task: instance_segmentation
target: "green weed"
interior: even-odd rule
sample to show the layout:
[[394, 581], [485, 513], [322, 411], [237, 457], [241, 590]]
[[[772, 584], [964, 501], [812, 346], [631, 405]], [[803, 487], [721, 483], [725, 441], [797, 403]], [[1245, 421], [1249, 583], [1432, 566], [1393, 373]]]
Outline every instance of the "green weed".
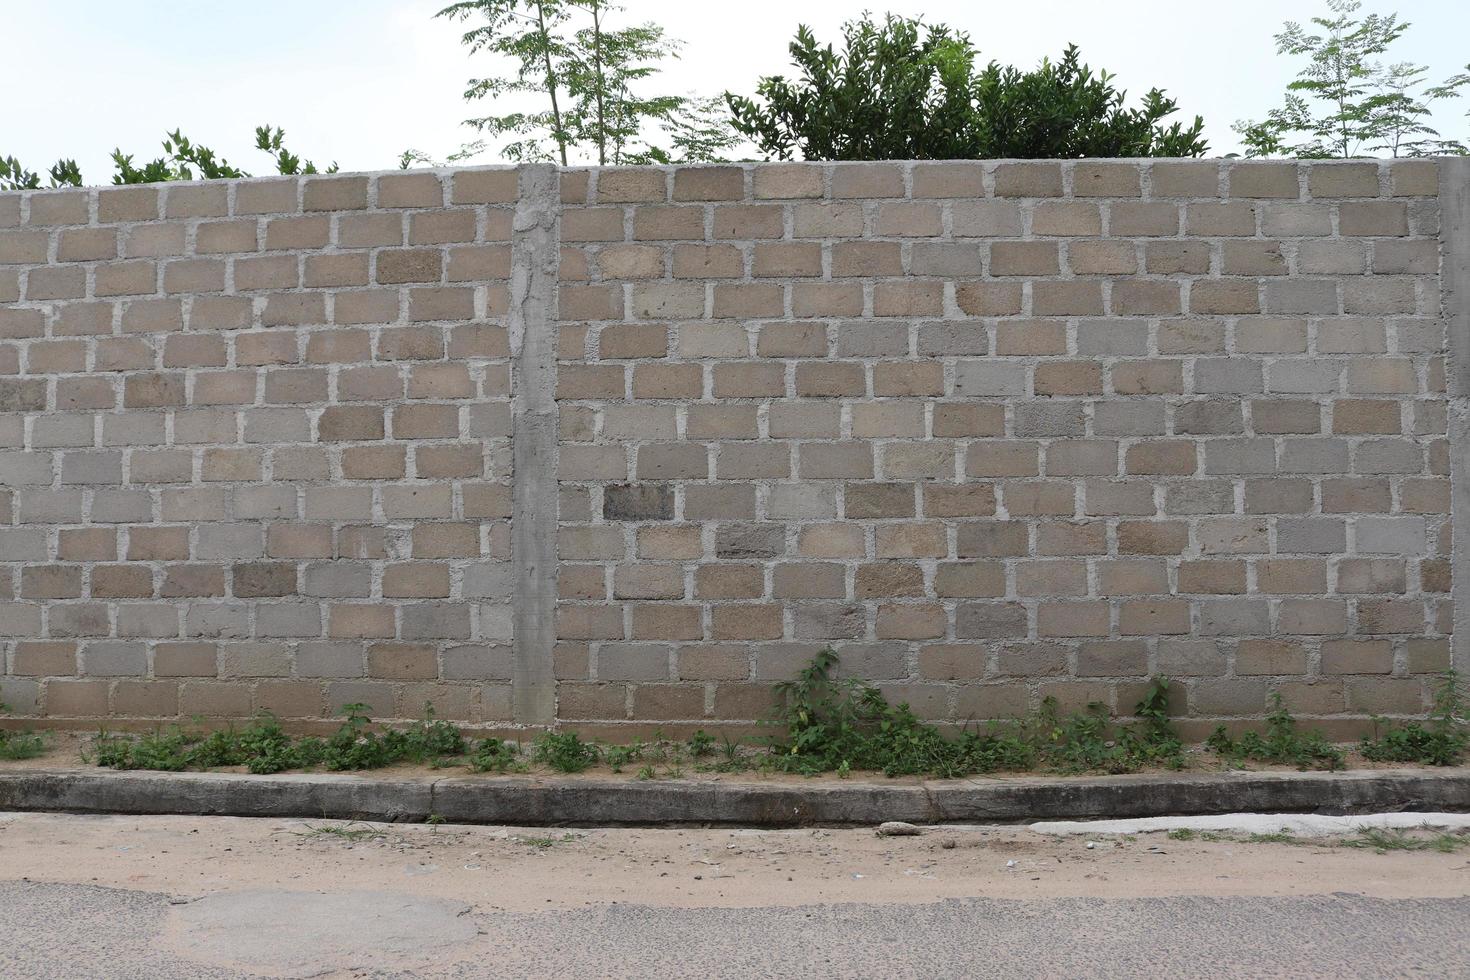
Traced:
[[480, 739], [466, 762], [472, 771], [480, 773], [489, 772], [505, 773], [510, 772], [524, 772], [527, 767], [521, 759], [519, 745], [511, 741], [490, 737]]
[[0, 730], [0, 759], [11, 761], [27, 759], [38, 757], [46, 752], [46, 741], [44, 735], [35, 732]]
[[407, 727], [376, 732], [369, 729], [370, 721], [362, 704], [344, 705], [345, 721], [328, 739], [288, 736], [272, 716], [261, 716], [243, 730], [226, 729], [204, 734], [172, 726], [142, 735], [124, 735], [99, 732], [83, 758], [105, 768], [174, 771], [242, 766], [256, 775], [319, 767], [337, 771], [379, 768], [401, 762], [419, 762], [464, 754], [466, 746], [462, 737], [452, 724], [434, 719], [432, 707], [426, 707], [426, 718]]
[[1376, 731], [1382, 719], [1374, 718], [1375, 734], [1362, 740], [1360, 750], [1365, 758], [1375, 761], [1416, 763], [1425, 765], [1448, 766], [1459, 764], [1470, 745], [1470, 726], [1464, 721], [1464, 704], [1455, 670], [1446, 673], [1436, 692], [1431, 716], [1427, 724], [1416, 721], [1391, 724], [1380, 734]]
[[[26, 730], [15, 731], [6, 729], [0, 729], [0, 760], [19, 760], [37, 757], [45, 752], [46, 744], [44, 735]], [[0, 714], [6, 713], [8, 709], [4, 703], [0, 701]]]
[[714, 752], [714, 737], [701, 729], [696, 731], [690, 738], [688, 744], [688, 750], [690, 755], [695, 758], [702, 758]]
[[1265, 735], [1252, 731], [1245, 732], [1239, 739], [1232, 739], [1222, 724], [1206, 740], [1207, 747], [1237, 764], [1247, 761], [1296, 765], [1302, 769], [1342, 769], [1345, 765], [1344, 754], [1317, 730], [1302, 731], [1298, 729], [1296, 721], [1285, 706], [1279, 692], [1272, 692], [1272, 711], [1267, 717], [1267, 727]]
[[635, 738], [631, 744], [625, 746], [615, 745], [608, 746], [602, 750], [604, 759], [614, 773], [620, 773], [626, 765], [642, 760], [644, 745], [641, 739]]

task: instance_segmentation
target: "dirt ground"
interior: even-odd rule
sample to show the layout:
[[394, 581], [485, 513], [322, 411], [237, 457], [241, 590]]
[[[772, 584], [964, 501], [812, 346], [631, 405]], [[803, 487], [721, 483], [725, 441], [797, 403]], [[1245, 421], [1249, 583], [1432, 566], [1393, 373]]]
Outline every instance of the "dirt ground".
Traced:
[[[714, 764], [722, 758], [721, 753], [698, 760], [688, 758], [687, 753], [675, 759], [671, 743], [668, 758], [661, 761], [652, 756], [626, 765], [617, 773], [600, 763], [579, 774], [557, 773], [545, 766], [531, 765], [530, 773], [563, 779], [594, 778], [599, 779], [616, 778], [637, 779], [645, 764], [650, 766], [656, 779], [731, 780], [805, 784], [814, 780], [839, 780], [834, 772], [815, 776], [761, 771], [755, 767], [725, 774], [714, 770]], [[45, 752], [37, 757], [20, 760], [0, 760], [0, 771], [13, 769], [44, 770], [93, 769], [95, 765], [87, 761], [87, 751], [95, 737], [94, 733], [67, 731], [47, 731]], [[417, 780], [470, 776], [495, 779], [496, 773], [474, 774], [465, 765], [436, 768], [425, 765], [400, 764], [359, 774], [382, 778]], [[1220, 772], [1231, 768], [1223, 759], [1195, 745], [1185, 748], [1186, 772]], [[1367, 760], [1345, 745], [1344, 756], [1348, 770], [1416, 768], [1404, 763], [1380, 763]], [[880, 773], [853, 773], [855, 780], [881, 780], [890, 785], [916, 784], [924, 780], [919, 777], [884, 778]], [[1266, 772], [1295, 772], [1296, 767], [1249, 763], [1245, 769]], [[978, 778], [1009, 778], [1044, 775], [1050, 778], [1068, 778], [1039, 773], [1001, 773]], [[224, 772], [244, 772], [243, 766], [216, 770]], [[752, 759], [758, 748], [744, 750]], [[1140, 772], [1169, 772], [1163, 769], [1145, 769]], [[1100, 774], [1091, 772], [1078, 778], [1091, 778]]]
[[268, 888], [313, 891], [390, 888], [419, 896], [455, 899], [487, 911], [536, 911], [627, 903], [659, 907], [750, 907], [881, 901], [907, 903], [969, 897], [1028, 899], [1178, 895], [1289, 896], [1350, 892], [1376, 898], [1470, 896], [1470, 850], [1375, 852], [1316, 837], [1287, 843], [1169, 839], [1163, 832], [1126, 837], [1048, 837], [1023, 827], [933, 828], [916, 837], [879, 837], [870, 829], [739, 830], [546, 829], [378, 824], [214, 817], [98, 817], [0, 813], [0, 880], [75, 883], [166, 893], [186, 900], [222, 891]]

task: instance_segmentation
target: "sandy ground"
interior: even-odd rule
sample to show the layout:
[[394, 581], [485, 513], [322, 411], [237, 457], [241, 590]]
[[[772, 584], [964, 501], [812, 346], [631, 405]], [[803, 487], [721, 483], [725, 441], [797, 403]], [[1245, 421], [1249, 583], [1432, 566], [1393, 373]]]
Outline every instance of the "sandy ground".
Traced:
[[1384, 898], [1470, 896], [1470, 847], [1448, 854], [1430, 851], [1377, 853], [1339, 846], [1332, 837], [1289, 844], [1169, 839], [1165, 834], [1087, 838], [1042, 836], [1023, 827], [932, 829], [917, 837], [880, 837], [870, 830], [677, 830], [611, 829], [573, 830], [379, 824], [211, 817], [103, 817], [9, 814], [0, 816], [0, 880], [71, 882], [167, 893], [185, 899], [227, 890], [270, 888], [312, 891], [393, 887], [394, 891], [459, 900], [490, 910], [528, 911], [633, 902], [651, 906], [730, 907], [859, 902], [921, 902], [979, 896], [1022, 899], [1190, 895], [1286, 896], [1347, 891]]

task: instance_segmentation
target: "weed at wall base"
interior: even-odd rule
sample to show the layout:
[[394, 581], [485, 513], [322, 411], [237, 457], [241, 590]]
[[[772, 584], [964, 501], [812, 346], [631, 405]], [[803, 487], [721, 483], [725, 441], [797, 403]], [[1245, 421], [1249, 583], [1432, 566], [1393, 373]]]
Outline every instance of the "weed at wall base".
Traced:
[[1427, 724], [1412, 721], [1395, 724], [1386, 723], [1380, 718], [1374, 718], [1375, 729], [1386, 724], [1386, 729], [1362, 740], [1360, 750], [1365, 757], [1373, 761], [1414, 763], [1439, 766], [1459, 765], [1470, 745], [1470, 726], [1465, 721], [1463, 699], [1459, 690], [1457, 673], [1452, 670], [1446, 673], [1436, 693], [1430, 719]]
[[[104, 767], [174, 771], [240, 766], [255, 774], [293, 769], [362, 770], [405, 762], [466, 767], [475, 772], [525, 772], [533, 764], [571, 775], [603, 763], [617, 774], [634, 765], [639, 779], [680, 778], [687, 763], [700, 771], [732, 772], [750, 769], [808, 775], [869, 771], [894, 776], [960, 777], [989, 772], [1124, 773], [1150, 767], [1180, 769], [1186, 764], [1185, 748], [1168, 717], [1169, 680], [1154, 677], [1128, 723], [1118, 723], [1101, 703], [1064, 715], [1052, 697], [1022, 717], [967, 729], [952, 739], [916, 717], [907, 704], [890, 705], [879, 689], [863, 681], [836, 677], [839, 656], [828, 648], [817, 655], [793, 680], [776, 685], [785, 702], [762, 754], [726, 737], [721, 745], [701, 729], [685, 743], [670, 742], [657, 732], [652, 741], [603, 746], [569, 730], [540, 733], [525, 754], [517, 743], [492, 737], [469, 744], [451, 723], [435, 719], [430, 708], [423, 720], [405, 728], [373, 731], [363, 704], [346, 705], [343, 725], [326, 739], [290, 737], [269, 715], [242, 729], [199, 734], [173, 727], [142, 736], [99, 734], [84, 757]], [[1250, 762], [1325, 769], [1344, 768], [1345, 755], [1318, 731], [1301, 730], [1277, 693], [1264, 730], [1231, 738], [1222, 725], [1205, 744], [1233, 766]], [[1371, 760], [1446, 765], [1460, 761], [1469, 742], [1453, 673], [1438, 693], [1430, 723], [1403, 722], [1362, 743], [1363, 754]], [[40, 753], [40, 736], [0, 733], [0, 751]]]
[[800, 773], [863, 770], [879, 770], [890, 776], [927, 775], [949, 778], [1001, 770], [1027, 770], [1128, 772], [1150, 765], [1181, 768], [1183, 745], [1166, 718], [1168, 680], [1157, 677], [1135, 711], [1140, 720], [1132, 725], [1114, 726], [1102, 704], [1092, 704], [1084, 711], [1062, 717], [1054, 699], [1047, 698], [1037, 712], [1015, 721], [990, 724], [984, 731], [966, 730], [956, 739], [946, 739], [935, 726], [920, 722], [906, 703], [892, 707], [877, 688], [859, 681], [834, 677], [839, 656], [828, 648], [817, 655], [795, 680], [777, 685], [787, 702], [784, 714], [778, 721], [786, 730], [773, 747], [773, 768]]
[[1273, 710], [1267, 718], [1267, 729], [1265, 735], [1250, 730], [1237, 739], [1231, 738], [1223, 725], [1218, 727], [1206, 741], [1207, 747], [1236, 764], [1248, 761], [1275, 764], [1293, 764], [1302, 769], [1316, 768], [1334, 770], [1345, 768], [1343, 753], [1316, 731], [1299, 732], [1296, 722], [1284, 705], [1279, 692], [1272, 692]]
[[407, 728], [373, 732], [363, 704], [349, 704], [342, 708], [347, 720], [329, 738], [296, 738], [285, 733], [273, 716], [261, 716], [243, 730], [228, 729], [203, 735], [187, 732], [176, 726], [139, 736], [99, 733], [83, 759], [107, 768], [171, 771], [240, 766], [255, 774], [270, 774], [292, 769], [322, 768], [339, 771], [379, 768], [401, 762], [424, 762], [438, 757], [463, 755], [467, 746], [454, 725], [434, 718], [432, 708], [426, 707], [425, 719]]

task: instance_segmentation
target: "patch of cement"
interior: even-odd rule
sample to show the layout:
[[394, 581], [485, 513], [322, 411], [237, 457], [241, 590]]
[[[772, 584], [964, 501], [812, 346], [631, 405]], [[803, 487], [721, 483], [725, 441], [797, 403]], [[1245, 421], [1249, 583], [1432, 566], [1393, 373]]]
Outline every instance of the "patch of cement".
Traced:
[[1470, 828], [1470, 814], [1425, 812], [1395, 812], [1391, 813], [1345, 815], [1240, 813], [1202, 816], [1169, 816], [1114, 820], [1080, 821], [1046, 821], [1029, 824], [1030, 829], [1039, 833], [1065, 835], [1134, 834], [1181, 829], [1263, 834], [1285, 832], [1298, 836], [1321, 836], [1350, 834], [1366, 828], [1381, 829], [1412, 829], [1424, 827], [1443, 829]]
[[327, 971], [409, 966], [424, 956], [473, 939], [479, 931], [467, 905], [457, 901], [389, 892], [346, 892], [335, 894], [264, 889], [214, 894], [182, 906], [171, 906], [167, 931], [176, 953], [201, 963], [285, 977], [312, 977]]

